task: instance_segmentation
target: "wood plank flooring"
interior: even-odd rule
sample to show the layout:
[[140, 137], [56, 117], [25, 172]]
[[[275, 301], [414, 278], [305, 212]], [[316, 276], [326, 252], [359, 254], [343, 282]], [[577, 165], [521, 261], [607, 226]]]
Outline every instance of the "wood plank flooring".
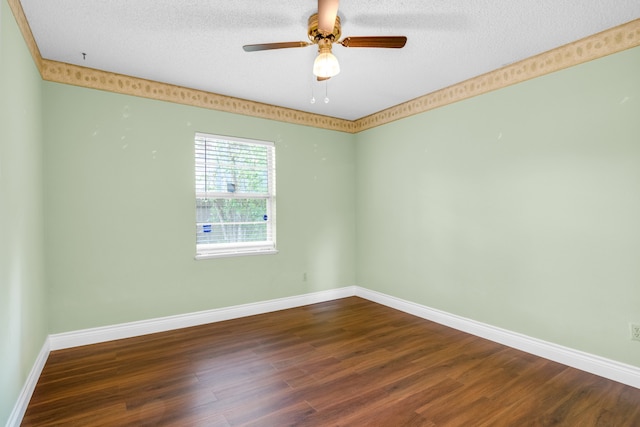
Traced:
[[51, 352], [24, 418], [22, 426], [338, 426], [640, 426], [640, 390], [537, 357], [355, 297], [208, 325]]

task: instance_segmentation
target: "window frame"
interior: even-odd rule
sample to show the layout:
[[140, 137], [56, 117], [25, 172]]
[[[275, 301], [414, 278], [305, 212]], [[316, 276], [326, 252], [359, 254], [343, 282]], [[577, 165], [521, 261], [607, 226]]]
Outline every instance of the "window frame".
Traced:
[[[199, 132], [196, 132], [194, 136], [194, 181], [196, 216], [195, 220], [196, 228], [196, 251], [195, 260], [215, 258], [253, 255], [272, 254], [278, 253], [276, 246], [276, 173], [275, 142]], [[267, 194], [224, 192], [198, 192], [198, 167], [202, 167], [206, 161], [198, 158], [198, 149], [203, 143], [198, 141], [204, 140], [206, 145], [206, 139], [227, 141], [233, 143], [251, 145], [259, 145], [268, 147], [267, 154]], [[197, 230], [204, 225], [213, 223], [207, 222], [198, 222], [197, 213], [198, 200], [204, 198], [234, 199], [238, 200], [255, 199], [266, 199], [267, 231], [267, 240], [259, 241], [220, 243], [198, 243]]]

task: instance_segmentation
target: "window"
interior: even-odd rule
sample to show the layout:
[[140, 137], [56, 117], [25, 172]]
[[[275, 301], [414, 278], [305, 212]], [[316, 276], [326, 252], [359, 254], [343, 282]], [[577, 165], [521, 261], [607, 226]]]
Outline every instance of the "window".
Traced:
[[276, 253], [275, 242], [275, 145], [271, 142], [261, 141], [197, 133], [195, 137], [195, 182], [196, 204], [196, 259], [238, 255]]

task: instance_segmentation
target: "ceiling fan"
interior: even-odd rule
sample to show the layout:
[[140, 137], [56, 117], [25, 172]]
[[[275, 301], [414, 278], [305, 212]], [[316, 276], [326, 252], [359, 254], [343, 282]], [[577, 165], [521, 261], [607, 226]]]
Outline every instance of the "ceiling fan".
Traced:
[[328, 79], [338, 74], [340, 70], [338, 61], [331, 51], [333, 43], [337, 43], [345, 47], [394, 48], [403, 48], [408, 38], [404, 36], [374, 36], [346, 37], [340, 41], [341, 31], [340, 19], [337, 15], [339, 0], [318, 0], [318, 12], [309, 17], [308, 24], [308, 37], [310, 41], [286, 42], [258, 44], [244, 45], [243, 49], [248, 52], [288, 48], [306, 47], [312, 45], [318, 45], [319, 53], [314, 62], [313, 71], [319, 81]]

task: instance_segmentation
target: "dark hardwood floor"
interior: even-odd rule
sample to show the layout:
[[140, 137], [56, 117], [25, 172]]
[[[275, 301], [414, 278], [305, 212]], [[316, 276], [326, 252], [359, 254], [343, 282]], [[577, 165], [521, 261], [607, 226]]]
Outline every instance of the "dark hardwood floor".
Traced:
[[356, 297], [196, 327], [52, 352], [47, 362], [23, 420], [22, 426], [285, 426], [290, 425], [313, 426], [640, 426], [640, 390], [487, 341]]

